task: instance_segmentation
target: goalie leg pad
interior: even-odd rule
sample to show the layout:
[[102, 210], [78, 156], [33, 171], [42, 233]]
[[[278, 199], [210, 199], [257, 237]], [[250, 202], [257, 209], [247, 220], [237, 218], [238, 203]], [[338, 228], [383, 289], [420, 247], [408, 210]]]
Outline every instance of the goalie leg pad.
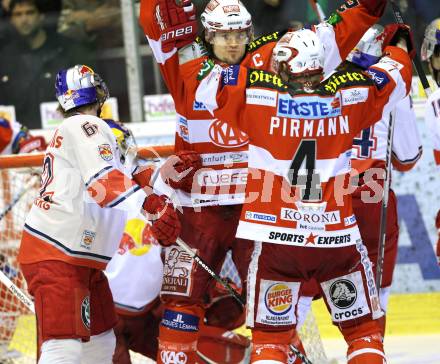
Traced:
[[293, 330], [279, 331], [265, 331], [253, 328], [252, 331], [252, 344], [251, 363], [266, 364], [280, 364], [287, 363], [288, 354], [290, 350], [289, 345], [291, 342], [293, 334]]
[[51, 364], [55, 363], [74, 364], [81, 364], [82, 349], [82, 345], [80, 340], [74, 339], [52, 339], [50, 340], [44, 341], [41, 347], [41, 353], [40, 358], [38, 362], [40, 364]]
[[380, 324], [379, 320], [375, 320], [369, 321], [350, 327], [340, 329], [348, 345], [347, 356], [347, 364], [382, 364], [386, 363], [383, 345], [383, 339], [381, 332]]
[[178, 363], [196, 363], [197, 357], [197, 343], [199, 335], [199, 322], [203, 320], [204, 310], [201, 305], [193, 304], [182, 305], [169, 303], [164, 305], [164, 311], [159, 329], [159, 348], [157, 356], [157, 363], [163, 364]]

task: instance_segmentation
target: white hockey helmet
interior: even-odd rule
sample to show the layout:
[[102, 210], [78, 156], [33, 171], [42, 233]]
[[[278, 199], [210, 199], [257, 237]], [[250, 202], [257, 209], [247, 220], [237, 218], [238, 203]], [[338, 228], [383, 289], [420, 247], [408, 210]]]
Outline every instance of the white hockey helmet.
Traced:
[[421, 56], [422, 60], [427, 61], [430, 59], [433, 54], [436, 46], [440, 46], [440, 18], [436, 18], [428, 25], [425, 31], [424, 38], [421, 49]]
[[382, 46], [384, 38], [384, 27], [378, 24], [376, 24], [367, 30], [359, 42], [353, 50], [349, 54], [346, 59], [351, 62], [356, 64], [364, 69], [366, 69], [377, 62], [382, 55]]
[[240, 0], [210, 0], [201, 15], [201, 21], [204, 28], [208, 35], [215, 32], [220, 31], [226, 32], [231, 31], [241, 31], [245, 30], [251, 33], [252, 31], [252, 19], [250, 14]]
[[278, 73], [280, 70], [280, 64], [285, 63], [288, 67], [289, 76], [299, 76], [303, 74], [317, 74], [323, 72], [325, 55], [323, 45], [316, 33], [308, 29], [301, 29], [296, 31], [290, 31], [284, 34], [282, 38], [277, 43], [273, 50], [272, 57], [272, 64], [274, 71]]
[[109, 96], [108, 88], [105, 83], [98, 74], [94, 72], [91, 68], [85, 65], [76, 65], [70, 68], [59, 71], [56, 77], [55, 87], [56, 91], [56, 96], [61, 107], [66, 111], [85, 105], [92, 104], [97, 102], [102, 106]]

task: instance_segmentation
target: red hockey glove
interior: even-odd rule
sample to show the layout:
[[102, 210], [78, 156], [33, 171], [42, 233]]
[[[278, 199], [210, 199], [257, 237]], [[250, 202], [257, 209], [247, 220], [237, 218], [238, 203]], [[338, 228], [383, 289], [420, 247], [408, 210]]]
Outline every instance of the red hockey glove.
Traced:
[[155, 16], [157, 23], [160, 27], [161, 31], [162, 51], [165, 52], [169, 52], [173, 50], [173, 48], [181, 48], [193, 42], [197, 35], [197, 24], [194, 4], [189, 0], [184, 0], [180, 1], [180, 5], [175, 4], [177, 0], [158, 0], [155, 10]]
[[436, 227], [438, 231], [438, 239], [436, 249], [436, 253], [438, 260], [439, 266], [440, 264], [440, 210], [439, 210], [436, 217]]
[[47, 147], [47, 145], [45, 139], [41, 136], [29, 136], [21, 141], [20, 141], [18, 153], [20, 154], [23, 153], [29, 153], [35, 151], [45, 151]]
[[416, 50], [414, 45], [413, 34], [408, 25], [393, 23], [385, 26], [384, 33], [384, 39], [382, 47], [383, 51], [386, 46], [390, 45], [395, 46], [400, 39], [405, 39], [407, 46], [407, 51], [411, 59], [415, 59], [414, 58], [416, 54]]
[[387, 2], [387, 0], [359, 0], [359, 1], [368, 11], [370, 15], [377, 17], [381, 17], [383, 14], [385, 10]]
[[197, 171], [202, 168], [202, 163], [200, 155], [194, 151], [181, 151], [168, 158], [161, 168], [160, 171], [163, 180], [173, 188], [182, 190], [189, 193], [192, 191], [194, 176]]
[[181, 231], [181, 225], [176, 212], [171, 204], [167, 202], [166, 197], [163, 195], [152, 194], [145, 199], [142, 207], [143, 213], [152, 223], [151, 231], [154, 236], [162, 246], [169, 246], [174, 244]]

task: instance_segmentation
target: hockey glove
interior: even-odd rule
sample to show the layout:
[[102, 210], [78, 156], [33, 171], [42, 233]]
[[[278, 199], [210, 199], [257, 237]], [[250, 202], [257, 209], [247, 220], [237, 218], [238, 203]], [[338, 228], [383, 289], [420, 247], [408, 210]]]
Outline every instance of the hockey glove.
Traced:
[[436, 217], [436, 226], [438, 233], [438, 239], [436, 249], [436, 253], [439, 265], [440, 265], [440, 210], [439, 210]]
[[171, 204], [167, 202], [166, 197], [162, 195], [151, 194], [145, 199], [142, 208], [142, 212], [147, 219], [152, 222], [151, 232], [161, 245], [166, 247], [174, 244], [181, 231], [181, 225], [176, 212]]
[[150, 165], [146, 165], [144, 166], [140, 166], [135, 169], [133, 173], [132, 178], [140, 187], [144, 189], [150, 187], [151, 187], [151, 179], [154, 172], [154, 167]]
[[202, 168], [202, 163], [200, 155], [194, 151], [180, 151], [167, 159], [160, 169], [161, 176], [165, 182], [173, 188], [182, 190], [189, 193], [192, 191], [194, 176], [197, 171]]
[[411, 59], [415, 59], [414, 58], [416, 54], [416, 50], [414, 44], [413, 36], [409, 26], [402, 24], [394, 23], [386, 26], [384, 30], [384, 39], [382, 47], [383, 51], [388, 45], [395, 46], [401, 39], [406, 40], [407, 52]]
[[41, 136], [28, 136], [20, 141], [19, 144], [19, 148], [18, 152], [19, 154], [24, 153], [30, 153], [36, 151], [45, 151], [47, 147], [47, 145], [45, 139]]
[[[158, 0], [155, 9], [155, 15], [156, 21], [161, 30], [161, 44], [163, 52], [169, 52], [176, 48], [181, 48], [193, 42], [197, 35], [197, 24], [194, 4], [189, 0], [162, 0]], [[176, 1], [181, 2], [178, 6]]]
[[368, 11], [370, 15], [377, 17], [381, 17], [383, 14], [385, 10], [387, 2], [387, 0], [359, 0], [359, 1]]

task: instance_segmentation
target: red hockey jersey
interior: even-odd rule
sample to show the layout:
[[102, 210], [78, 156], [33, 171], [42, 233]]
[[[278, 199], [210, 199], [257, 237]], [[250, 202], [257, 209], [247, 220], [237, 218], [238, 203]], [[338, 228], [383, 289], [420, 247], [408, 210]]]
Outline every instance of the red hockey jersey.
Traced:
[[[237, 232], [238, 237], [253, 240], [292, 245], [331, 248], [355, 244], [360, 237], [351, 206], [351, 197], [347, 188], [351, 162], [352, 139], [364, 128], [385, 116], [409, 91], [411, 80], [411, 64], [407, 53], [397, 47], [387, 47], [389, 55], [365, 72], [347, 69], [333, 74], [320, 84], [315, 93], [309, 94], [299, 91], [291, 94], [276, 74], [234, 66], [223, 69], [217, 65], [200, 84], [196, 93], [196, 100], [201, 102], [219, 118], [228, 120], [249, 135], [249, 174], [246, 189], [246, 198]], [[360, 96], [354, 101], [349, 97], [354, 90]]]

